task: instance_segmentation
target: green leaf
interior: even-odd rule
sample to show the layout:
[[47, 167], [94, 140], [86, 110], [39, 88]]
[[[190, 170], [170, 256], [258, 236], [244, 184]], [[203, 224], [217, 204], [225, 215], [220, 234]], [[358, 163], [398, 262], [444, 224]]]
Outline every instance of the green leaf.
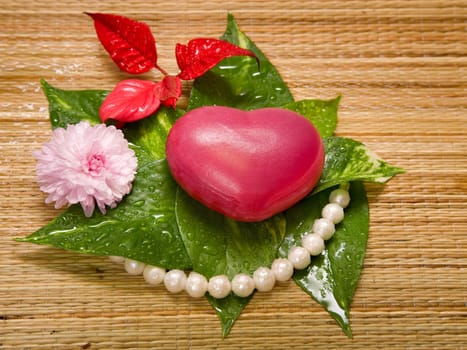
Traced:
[[129, 141], [142, 147], [151, 155], [153, 159], [165, 159], [166, 155], [165, 150], [168, 133], [175, 122], [184, 112], [184, 110], [162, 107], [153, 115], [134, 123], [127, 124], [124, 130], [125, 136]]
[[208, 208], [192, 198], [184, 191], [179, 188], [176, 204], [176, 215], [181, 234], [187, 251], [193, 264], [194, 271], [198, 272], [209, 278], [216, 275], [224, 274], [231, 278], [240, 273], [252, 274], [259, 266], [269, 266], [276, 256], [277, 249], [282, 241], [285, 231], [285, 220], [283, 215], [277, 215], [267, 220], [259, 222], [241, 222], [230, 219]]
[[282, 107], [296, 112], [307, 118], [317, 129], [322, 138], [333, 136], [337, 125], [337, 113], [340, 97], [329, 100], [310, 99], [294, 102], [285, 105]]
[[53, 129], [60, 127], [65, 128], [69, 124], [75, 124], [81, 121], [86, 120], [93, 124], [100, 123], [99, 108], [109, 91], [99, 90], [63, 90], [56, 88], [49, 84], [45, 80], [41, 80], [42, 87], [49, 103], [50, 122]]
[[244, 298], [239, 297], [233, 294], [231, 294], [225, 298], [221, 299], [217, 299], [207, 294], [206, 297], [208, 301], [214, 309], [221, 322], [222, 331], [222, 335], [224, 338], [228, 336], [236, 320], [240, 315], [243, 310], [248, 304], [252, 297]]
[[325, 163], [320, 180], [312, 193], [316, 193], [333, 186], [352, 181], [363, 181], [380, 183], [384, 183], [397, 174], [403, 173], [403, 169], [389, 165], [363, 144], [350, 138], [336, 137], [330, 137], [323, 140], [325, 151]]
[[[176, 214], [181, 234], [187, 251], [193, 264], [193, 270], [209, 278], [213, 276], [225, 274], [231, 279], [237, 274], [244, 273], [251, 275], [259, 266], [270, 266], [277, 255], [277, 250], [280, 245], [285, 234], [285, 220], [284, 215], [277, 215], [267, 220], [253, 223], [241, 222], [230, 219], [209, 209], [192, 198], [180, 189], [177, 196], [176, 207]], [[221, 301], [209, 300], [220, 317], [225, 335], [247, 303], [249, 298], [241, 298], [231, 295]]]
[[[348, 337], [352, 336], [349, 314], [351, 302], [356, 288], [362, 267], [365, 254], [369, 227], [369, 217], [367, 199], [363, 184], [356, 182], [350, 185], [351, 202], [345, 211], [345, 218], [336, 228], [336, 232], [326, 244], [326, 248], [320, 256], [314, 257], [309, 267], [295, 272], [294, 277], [295, 282], [327, 310], [340, 326]], [[320, 217], [322, 207], [328, 203], [329, 190], [307, 198], [287, 211], [287, 235], [280, 249], [281, 256], [286, 256], [289, 247], [300, 244], [302, 236], [310, 231], [315, 219]]]
[[195, 81], [192, 89], [188, 106], [188, 110], [207, 105], [216, 105], [229, 106], [241, 109], [248, 110], [266, 107], [278, 107], [294, 101], [287, 86], [276, 69], [258, 48], [239, 28], [233, 16], [229, 13], [227, 28], [221, 39], [250, 50], [254, 52], [259, 60], [260, 64], [252, 57], [232, 57], [224, 60], [214, 68]]
[[179, 233], [175, 217], [175, 199], [177, 187], [171, 176], [165, 160], [153, 160], [142, 150], [136, 148], [139, 163], [138, 174], [134, 182], [131, 194], [125, 197], [119, 205], [114, 209], [109, 210], [105, 216], [96, 210], [91, 219], [84, 216], [83, 211], [79, 205], [73, 205], [50, 223], [22, 240], [38, 244], [44, 244], [84, 253], [99, 255], [111, 255], [127, 257], [149, 264], [169, 268], [187, 269], [192, 266]]

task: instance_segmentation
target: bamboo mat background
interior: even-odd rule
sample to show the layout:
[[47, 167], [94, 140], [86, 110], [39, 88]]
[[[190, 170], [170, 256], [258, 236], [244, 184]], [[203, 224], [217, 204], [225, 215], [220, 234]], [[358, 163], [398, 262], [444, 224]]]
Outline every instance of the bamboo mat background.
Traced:
[[[194, 1], [21, 1], [1, 0], [0, 11], [0, 349], [279, 349], [467, 349], [467, 234], [466, 205], [467, 201], [466, 30], [466, 1]], [[224, 31], [227, 11], [234, 13], [240, 26], [272, 60], [288, 83], [296, 99], [342, 97], [337, 133], [363, 141], [386, 160], [408, 170], [385, 186], [367, 186], [371, 211], [371, 227], [366, 260], [351, 312], [354, 339], [347, 339], [325, 311], [292, 283], [277, 286], [272, 293], [257, 294], [241, 316], [227, 339], [222, 340], [218, 319], [205, 299], [195, 300], [146, 285], [141, 277], [131, 277], [105, 258], [81, 255], [12, 241], [33, 232], [58, 214], [52, 207], [43, 204], [44, 197], [35, 182], [34, 163], [31, 153], [50, 137], [46, 100], [39, 88], [40, 77], [63, 89], [111, 88], [126, 75], [119, 73], [96, 39], [91, 21], [82, 11], [119, 13], [149, 23], [158, 42], [159, 64], [175, 74], [174, 44], [199, 36], [217, 37]]]

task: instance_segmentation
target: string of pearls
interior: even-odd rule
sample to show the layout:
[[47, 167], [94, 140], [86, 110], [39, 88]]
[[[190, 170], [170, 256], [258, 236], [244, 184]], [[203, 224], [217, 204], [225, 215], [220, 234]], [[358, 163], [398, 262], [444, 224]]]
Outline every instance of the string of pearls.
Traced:
[[209, 280], [204, 276], [193, 271], [187, 275], [184, 271], [176, 269], [168, 271], [160, 267], [148, 265], [141, 262], [126, 258], [114, 256], [109, 258], [116, 263], [123, 263], [126, 271], [132, 275], [143, 275], [146, 282], [152, 285], [159, 285], [163, 283], [168, 291], [172, 293], [178, 293], [184, 290], [191, 296], [196, 298], [204, 296], [207, 291], [212, 297], [220, 299], [225, 297], [232, 292], [239, 297], [246, 297], [252, 294], [255, 289], [263, 293], [271, 290], [277, 282], [286, 282], [293, 276], [294, 269], [300, 270], [306, 268], [311, 262], [311, 257], [321, 254], [325, 247], [325, 241], [330, 239], [335, 232], [335, 225], [341, 222], [344, 218], [344, 210], [350, 202], [347, 183], [332, 191], [329, 197], [329, 203], [324, 206], [321, 213], [322, 217], [314, 221], [311, 231], [303, 236], [301, 240], [301, 245], [294, 246], [289, 250], [287, 258], [278, 258], [274, 260], [270, 268], [266, 267], [259, 267], [252, 276], [242, 273], [235, 275], [231, 281], [226, 275], [213, 276]]

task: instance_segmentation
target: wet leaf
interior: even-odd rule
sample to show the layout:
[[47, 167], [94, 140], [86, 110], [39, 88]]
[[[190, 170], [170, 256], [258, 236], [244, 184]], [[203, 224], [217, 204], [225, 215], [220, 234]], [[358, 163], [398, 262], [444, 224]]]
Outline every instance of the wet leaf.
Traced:
[[131, 124], [127, 124], [123, 130], [127, 139], [143, 148], [156, 160], [165, 159], [167, 153], [165, 153], [167, 137], [170, 130], [175, 121], [183, 114], [183, 110], [163, 107], [161, 107], [154, 115]]
[[222, 332], [222, 337], [227, 337], [231, 330], [236, 320], [252, 298], [252, 296], [246, 298], [242, 298], [237, 296], [233, 294], [231, 294], [225, 298], [221, 299], [217, 299], [210, 296], [211, 295], [205, 295], [208, 301], [214, 309], [221, 322]]
[[63, 90], [52, 86], [44, 80], [41, 80], [42, 87], [49, 103], [49, 112], [51, 125], [53, 129], [60, 127], [65, 128], [69, 124], [76, 124], [84, 120], [88, 121], [92, 124], [100, 123], [99, 112], [98, 114], [99, 107], [109, 92], [102, 90]]
[[[358, 281], [363, 264], [368, 236], [368, 207], [365, 190], [361, 183], [356, 182], [351, 184], [349, 192], [351, 197], [350, 205], [346, 208], [344, 220], [336, 226], [336, 231], [332, 238], [326, 243], [326, 248], [322, 254], [313, 258], [309, 267], [295, 272], [294, 279], [299, 286], [325, 308], [350, 338], [352, 334], [350, 324], [350, 306]], [[329, 190], [309, 197], [287, 211], [287, 235], [280, 249], [281, 256], [286, 256], [290, 247], [300, 244], [302, 236], [311, 231], [314, 220], [321, 217], [321, 208], [328, 203]]]
[[346, 183], [350, 181], [363, 181], [380, 183], [384, 183], [397, 174], [403, 173], [403, 169], [389, 165], [363, 144], [350, 138], [338, 137], [330, 137], [323, 140], [325, 151], [325, 163], [319, 183], [312, 192], [315, 193], [339, 184]]
[[296, 112], [307, 118], [315, 126], [322, 137], [328, 137], [333, 135], [337, 125], [337, 113], [340, 97], [330, 100], [308, 99], [286, 104], [282, 107]]
[[172, 179], [165, 160], [154, 160], [142, 149], [135, 146], [134, 149], [138, 157], [139, 166], [138, 175], [133, 183], [133, 188], [131, 194], [125, 197], [116, 208], [108, 210], [106, 216], [96, 211], [91, 218], [85, 217], [83, 211], [79, 205], [73, 205], [54, 220], [31, 235], [21, 240], [37, 244], [44, 244], [88, 254], [118, 256], [128, 257], [148, 264], [170, 268], [186, 269], [191, 267], [191, 261], [187, 254], [176, 223], [174, 205], [177, 186]]
[[[277, 250], [285, 234], [285, 220], [283, 215], [277, 215], [267, 220], [254, 223], [239, 222], [228, 218], [209, 209], [187, 195], [183, 190], [179, 189], [176, 204], [176, 213], [180, 231], [184, 243], [193, 265], [193, 270], [209, 278], [216, 275], [227, 275], [231, 280], [236, 274], [245, 273], [251, 275], [259, 267], [263, 266], [270, 267], [277, 254]], [[226, 335], [250, 298], [240, 298], [232, 294], [221, 300], [216, 300], [210, 297], [208, 299], [215, 309], [221, 320], [224, 335]]]

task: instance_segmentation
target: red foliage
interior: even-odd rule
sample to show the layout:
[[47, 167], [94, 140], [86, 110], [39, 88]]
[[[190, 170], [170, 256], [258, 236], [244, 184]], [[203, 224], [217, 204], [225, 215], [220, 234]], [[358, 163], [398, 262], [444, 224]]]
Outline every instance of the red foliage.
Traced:
[[123, 123], [136, 121], [149, 116], [157, 110], [161, 104], [158, 94], [160, 83], [135, 79], [122, 80], [107, 97], [101, 106], [99, 112], [102, 122], [112, 119], [120, 122], [121, 126]]
[[177, 63], [181, 71], [179, 74], [180, 79], [189, 80], [194, 79], [202, 75], [215, 66], [225, 58], [233, 56], [247, 56], [256, 57], [252, 51], [244, 49], [225, 41], [209, 38], [199, 38], [188, 41], [188, 45], [176, 44], [176, 55]]
[[156, 67], [157, 56], [155, 40], [148, 26], [144, 23], [135, 21], [126, 17], [109, 14], [95, 13], [85, 13], [93, 18], [95, 28], [98, 38], [113, 60], [121, 70], [131, 74], [138, 74], [146, 72]]
[[161, 68], [157, 64], [157, 54], [155, 40], [148, 26], [144, 23], [136, 21], [126, 17], [116, 15], [99, 13], [85, 13], [93, 19], [96, 32], [100, 41], [118, 67], [125, 72], [132, 74], [140, 74], [155, 68], [164, 74], [164, 78], [158, 83], [147, 81], [132, 79], [121, 81], [106, 98], [100, 109], [100, 118], [104, 122], [110, 119], [118, 121], [120, 125], [147, 117], [156, 112], [161, 103], [166, 106], [171, 106], [175, 108], [177, 101], [181, 94], [181, 79], [191, 80], [201, 76], [227, 57], [242, 55], [256, 57], [252, 51], [244, 49], [225, 41], [209, 38], [201, 38], [190, 40], [187, 45], [176, 44], [176, 57], [180, 72], [177, 76], [170, 76]]

